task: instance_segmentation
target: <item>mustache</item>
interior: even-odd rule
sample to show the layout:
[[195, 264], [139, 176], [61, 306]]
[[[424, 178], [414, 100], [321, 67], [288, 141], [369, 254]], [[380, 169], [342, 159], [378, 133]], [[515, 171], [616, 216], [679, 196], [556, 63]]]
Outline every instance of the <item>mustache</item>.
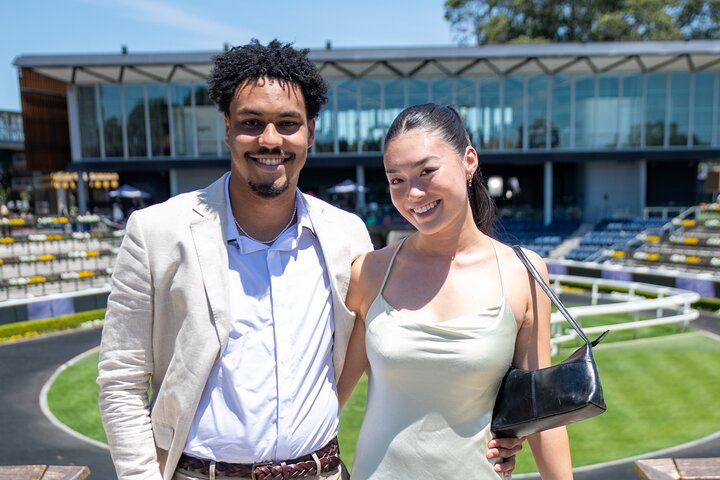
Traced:
[[256, 154], [261, 155], [271, 155], [284, 156], [285, 152], [280, 148], [276, 148], [270, 149], [266, 147], [261, 147], [257, 152]]

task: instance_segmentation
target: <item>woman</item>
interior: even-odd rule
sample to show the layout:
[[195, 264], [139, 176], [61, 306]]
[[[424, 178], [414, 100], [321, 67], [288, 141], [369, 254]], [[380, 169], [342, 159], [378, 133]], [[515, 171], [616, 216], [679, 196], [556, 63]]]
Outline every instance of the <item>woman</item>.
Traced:
[[[500, 476], [499, 467], [485, 456], [485, 447], [491, 439], [490, 422], [495, 398], [502, 378], [510, 364], [527, 370], [550, 366], [550, 303], [511, 249], [492, 238], [493, 204], [482, 182], [477, 153], [471, 145], [461, 118], [453, 108], [427, 104], [407, 108], [395, 119], [386, 136], [384, 162], [393, 205], [418, 230], [404, 240], [359, 258], [353, 265], [347, 304], [357, 317], [346, 364], [338, 386], [341, 403], [346, 400], [363, 371], [368, 370], [369, 388], [367, 409], [359, 436], [353, 470], [353, 480], [377, 479], [454, 478], [490, 479]], [[565, 428], [559, 428], [527, 437], [540, 473], [544, 479], [572, 479], [569, 445]], [[537, 254], [526, 252], [539, 271], [547, 278], [547, 269]]]

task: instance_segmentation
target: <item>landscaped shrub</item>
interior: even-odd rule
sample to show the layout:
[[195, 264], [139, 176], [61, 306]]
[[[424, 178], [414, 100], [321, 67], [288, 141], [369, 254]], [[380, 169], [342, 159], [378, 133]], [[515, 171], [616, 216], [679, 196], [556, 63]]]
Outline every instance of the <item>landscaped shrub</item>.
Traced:
[[16, 340], [54, 331], [63, 330], [79, 327], [85, 324], [92, 325], [96, 322], [101, 322], [105, 314], [105, 309], [97, 309], [54, 318], [34, 320], [13, 323], [4, 325], [0, 325], [0, 342]]

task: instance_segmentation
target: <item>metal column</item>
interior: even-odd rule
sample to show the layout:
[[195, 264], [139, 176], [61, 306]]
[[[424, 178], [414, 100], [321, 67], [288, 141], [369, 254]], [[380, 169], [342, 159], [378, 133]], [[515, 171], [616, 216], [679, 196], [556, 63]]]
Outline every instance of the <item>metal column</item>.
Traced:
[[77, 196], [78, 210], [80, 214], [88, 214], [88, 197], [87, 184], [85, 178], [84, 179], [85, 172], [77, 172], [77, 178], [76, 182], [77, 188]]
[[643, 211], [644, 212], [647, 205], [646, 203], [647, 199], [647, 160], [643, 159], [639, 161], [639, 176], [638, 174], [639, 182], [638, 188], [639, 192], [639, 215], [643, 215]]
[[365, 173], [364, 166], [360, 165], [356, 165], [356, 183], [358, 186], [356, 201], [356, 212], [362, 213], [366, 211], [366, 197], [365, 178]]
[[553, 207], [552, 203], [553, 195], [553, 165], [551, 161], [546, 161], [544, 165], [544, 225], [546, 226], [551, 224]]

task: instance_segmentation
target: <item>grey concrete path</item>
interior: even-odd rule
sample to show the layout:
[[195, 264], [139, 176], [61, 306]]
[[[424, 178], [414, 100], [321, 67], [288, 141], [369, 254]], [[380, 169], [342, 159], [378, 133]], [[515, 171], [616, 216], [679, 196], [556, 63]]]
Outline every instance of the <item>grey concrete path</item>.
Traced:
[[0, 344], [0, 465], [36, 464], [69, 465], [87, 465], [91, 470], [91, 479], [96, 480], [106, 480], [116, 478], [109, 451], [87, 443], [67, 434], [48, 421], [40, 409], [39, 398], [42, 387], [59, 366], [81, 353], [99, 345], [101, 329], [79, 331], [20, 342]]
[[700, 317], [691, 324], [695, 327], [717, 335], [720, 335], [720, 315], [715, 315], [707, 313], [701, 313]]

